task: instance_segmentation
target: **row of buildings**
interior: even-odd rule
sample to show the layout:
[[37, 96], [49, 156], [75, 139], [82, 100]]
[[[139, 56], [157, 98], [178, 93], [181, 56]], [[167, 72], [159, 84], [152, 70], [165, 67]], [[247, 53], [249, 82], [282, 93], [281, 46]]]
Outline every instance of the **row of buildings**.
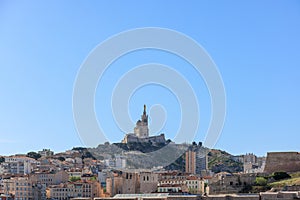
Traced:
[[[5, 161], [1, 163], [0, 184], [0, 194], [2, 195], [1, 199], [31, 200], [36, 199], [36, 200], [51, 199], [69, 199], [75, 197], [101, 197], [100, 193], [101, 185], [97, 178], [97, 170], [91, 170], [98, 167], [97, 161], [92, 162], [88, 159], [85, 160], [86, 164], [85, 165], [81, 159], [80, 165], [74, 162], [77, 155], [73, 154], [73, 158], [68, 161], [62, 161], [52, 158], [42, 158], [37, 160], [21, 155], [5, 157]], [[72, 157], [70, 153], [70, 158]]]
[[[186, 152], [186, 160], [190, 159], [195, 161], [186, 162], [186, 171], [193, 170], [189, 172], [173, 171], [166, 171], [162, 168], [158, 168], [151, 170], [143, 170], [117, 169], [105, 164], [106, 160], [94, 160], [90, 158], [80, 158], [78, 151], [74, 150], [50, 156], [36, 160], [23, 155], [11, 156], [7, 156], [1, 164], [0, 189], [0, 195], [20, 200], [39, 199], [57, 199], [61, 200], [75, 198], [94, 198], [98, 197], [107, 198], [123, 194], [150, 194], [167, 193], [173, 195], [180, 195], [184, 194], [189, 195], [214, 195], [243, 192], [244, 188], [255, 183], [256, 173], [231, 173], [223, 172], [216, 174], [208, 174], [202, 173], [198, 174], [197, 170], [198, 162], [196, 161], [197, 155], [201, 158], [199, 151], [201, 151], [200, 145], [195, 145]], [[293, 153], [269, 153], [267, 159], [267, 164], [272, 164], [272, 170], [284, 170], [284, 162], [279, 162], [282, 156], [292, 159], [292, 161], [285, 160], [286, 166], [292, 169], [290, 163], [294, 161], [293, 170], [298, 172], [300, 169], [297, 164], [300, 160], [300, 154], [291, 152]], [[122, 160], [120, 156], [115, 158]], [[279, 165], [274, 165], [275, 161]], [[252, 158], [256, 157], [250, 154]], [[59, 158], [63, 156], [64, 160]], [[253, 158], [250, 162], [255, 161]], [[8, 168], [2, 167], [9, 166]]]
[[[98, 198], [94, 198], [94, 200], [125, 200], [123, 199], [130, 200], [291, 200], [300, 199], [300, 192], [298, 191], [281, 191], [279, 192], [263, 192], [256, 194], [232, 194], [210, 195], [203, 196], [193, 195], [172, 195], [167, 193], [147, 194], [148, 195], [142, 194], [129, 195], [127, 194], [119, 195], [113, 196], [115, 197]], [[88, 200], [93, 200], [91, 199], [85, 199]], [[73, 199], [76, 200], [80, 200], [78, 199]]]
[[109, 174], [106, 179], [106, 192], [107, 196], [113, 196], [117, 194], [135, 194], [158, 193], [156, 192], [165, 193], [175, 193], [182, 194], [180, 193], [195, 194], [203, 194], [205, 189], [205, 184], [207, 183], [205, 179], [191, 174], [174, 171], [170, 172], [162, 171], [114, 171]]
[[[296, 152], [282, 153], [268, 153], [267, 158], [256, 157], [253, 153], [240, 156], [232, 156], [231, 159], [244, 164], [244, 172], [236, 173], [223, 172], [214, 174], [208, 170], [208, 150], [199, 143], [191, 145], [184, 154], [185, 169], [181, 171], [167, 171], [163, 167], [159, 167], [152, 169], [129, 169], [126, 156], [118, 154], [113, 156], [109, 155], [100, 159], [96, 159], [83, 148], [74, 148], [65, 152], [54, 154], [50, 149], [44, 149], [37, 153], [42, 157], [37, 159], [30, 158], [25, 155], [6, 156], [1, 160], [0, 167], [0, 200], [4, 199], [27, 200], [42, 200], [51, 199], [55, 200], [78, 199], [137, 199], [196, 199], [219, 200], [257, 200], [281, 199], [286, 200], [292, 198], [299, 198], [299, 193], [289, 193], [250, 195], [226, 195], [229, 193], [242, 193], [246, 187], [254, 185], [257, 173], [266, 172], [271, 173], [275, 171], [300, 171], [300, 154]], [[123, 143], [137, 142], [160, 143], [166, 143], [163, 133], [162, 135], [149, 137], [148, 118], [146, 111], [146, 106], [144, 106], [144, 111], [140, 120], [138, 120], [134, 129], [134, 133], [130, 133], [125, 136]]]
[[266, 163], [266, 157], [258, 157], [254, 154], [252, 153], [248, 153], [244, 155], [234, 156], [232, 156], [232, 159], [238, 162], [244, 163], [243, 164], [243, 172], [246, 173], [260, 173], [264, 172], [264, 170]]

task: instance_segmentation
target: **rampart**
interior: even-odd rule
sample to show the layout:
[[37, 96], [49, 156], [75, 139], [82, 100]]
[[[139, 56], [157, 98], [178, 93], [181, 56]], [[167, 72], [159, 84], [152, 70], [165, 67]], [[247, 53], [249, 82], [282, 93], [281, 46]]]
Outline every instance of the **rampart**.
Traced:
[[270, 173], [282, 171], [287, 172], [295, 172], [300, 171], [300, 153], [298, 152], [271, 152], [267, 153], [266, 163], [264, 171], [266, 173]]

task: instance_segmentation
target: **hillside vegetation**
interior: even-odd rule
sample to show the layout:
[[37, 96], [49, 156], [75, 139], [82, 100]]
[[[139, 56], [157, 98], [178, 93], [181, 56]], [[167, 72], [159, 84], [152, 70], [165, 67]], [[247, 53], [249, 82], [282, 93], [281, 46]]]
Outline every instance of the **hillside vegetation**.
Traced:
[[234, 173], [232, 172], [238, 172], [243, 171], [243, 164], [232, 159], [232, 155], [224, 151], [220, 150], [211, 149], [208, 154], [208, 168], [214, 172], [217, 173], [223, 171]]
[[300, 172], [296, 173], [290, 174], [291, 178], [286, 179], [277, 181], [270, 183], [269, 184], [270, 187], [278, 188], [281, 187], [289, 186], [300, 185]]
[[[120, 154], [127, 155], [130, 159], [134, 159], [143, 156], [137, 153], [139, 152], [144, 153], [154, 152], [161, 148], [167, 144], [138, 143], [131, 143], [127, 144], [119, 143], [112, 144], [100, 145], [98, 147], [93, 149], [89, 149], [95, 157], [107, 158], [112, 157], [116, 154]], [[243, 171], [243, 164], [232, 159], [232, 155], [224, 151], [220, 150], [210, 149], [208, 155], [208, 168], [216, 173], [224, 171], [233, 173], [234, 172], [238, 172]], [[182, 152], [179, 156], [177, 160], [173, 162], [170, 165], [166, 166], [166, 169], [171, 170], [180, 170], [185, 171], [185, 154], [181, 150], [184, 146], [177, 144], [173, 145], [174, 151], [178, 151], [178, 153]], [[143, 160], [151, 165], [155, 166], [159, 165], [159, 159], [157, 158], [154, 160], [143, 158]], [[130, 160], [127, 161], [131, 162]]]

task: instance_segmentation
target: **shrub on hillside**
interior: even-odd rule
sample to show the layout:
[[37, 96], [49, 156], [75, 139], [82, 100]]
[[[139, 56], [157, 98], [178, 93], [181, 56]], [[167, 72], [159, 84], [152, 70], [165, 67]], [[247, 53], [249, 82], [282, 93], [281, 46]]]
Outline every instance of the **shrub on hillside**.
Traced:
[[274, 172], [272, 175], [272, 176], [276, 181], [284, 179], [291, 178], [291, 177], [288, 173], [284, 172]]
[[266, 186], [267, 184], [267, 179], [266, 179], [263, 177], [256, 177], [255, 184], [259, 186]]

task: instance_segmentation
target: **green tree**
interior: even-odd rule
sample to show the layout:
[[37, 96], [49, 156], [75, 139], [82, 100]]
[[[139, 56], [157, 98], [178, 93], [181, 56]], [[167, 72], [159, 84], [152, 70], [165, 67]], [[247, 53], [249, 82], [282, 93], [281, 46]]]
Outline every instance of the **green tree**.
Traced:
[[82, 152], [88, 148], [82, 147], [73, 147], [73, 149], [71, 149], [77, 151]]
[[256, 177], [255, 183], [257, 184], [255, 185], [262, 186], [266, 186], [267, 184], [267, 180], [263, 177]]
[[83, 156], [83, 160], [85, 158], [91, 158], [95, 160], [97, 159], [88, 151], [86, 151]]
[[4, 157], [0, 157], [0, 163], [5, 162], [5, 158]]
[[81, 180], [81, 178], [79, 177], [71, 176], [70, 179], [71, 182], [75, 182], [79, 180]]
[[272, 175], [273, 178], [278, 181], [279, 180], [290, 178], [292, 177], [287, 173], [285, 172], [274, 172]]
[[32, 158], [36, 160], [40, 158], [41, 156], [41, 155], [35, 152], [28, 152], [26, 156]]
[[57, 158], [57, 159], [61, 161], [65, 161], [65, 158], [61, 156]]

